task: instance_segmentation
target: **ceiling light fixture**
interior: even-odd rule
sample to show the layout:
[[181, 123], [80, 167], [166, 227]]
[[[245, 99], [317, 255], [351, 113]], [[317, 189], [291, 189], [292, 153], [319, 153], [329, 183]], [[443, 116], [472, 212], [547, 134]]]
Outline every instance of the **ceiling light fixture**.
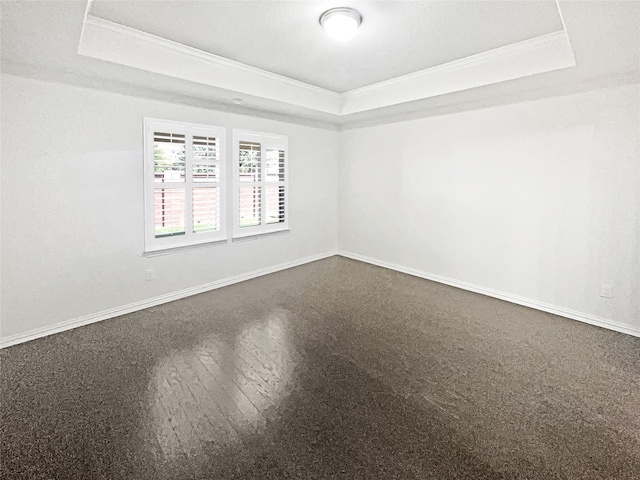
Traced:
[[320, 23], [330, 37], [340, 41], [345, 41], [353, 37], [356, 33], [358, 28], [362, 22], [362, 15], [355, 9], [344, 7], [340, 7], [325, 11], [320, 17]]

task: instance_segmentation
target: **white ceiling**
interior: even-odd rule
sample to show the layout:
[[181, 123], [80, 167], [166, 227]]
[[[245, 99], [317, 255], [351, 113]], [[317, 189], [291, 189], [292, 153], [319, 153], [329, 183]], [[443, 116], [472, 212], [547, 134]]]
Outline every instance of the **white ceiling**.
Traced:
[[[555, 0], [513, 1], [345, 1], [162, 1], [158, 2], [94, 0], [89, 14], [229, 59], [339, 93], [362, 87], [563, 29], [562, 23]], [[318, 20], [322, 12], [335, 6], [350, 6], [361, 12], [364, 20], [357, 34], [352, 40], [343, 43], [330, 39], [323, 31]]]
[[[217, 86], [135, 66], [79, 55], [78, 50], [85, 20], [87, 3], [83, 1], [1, 1], [0, 23], [1, 41], [1, 71], [7, 73], [174, 102], [310, 124], [330, 128], [342, 128], [391, 121], [526, 100], [611, 85], [640, 82], [640, 1], [587, 1], [559, 0], [559, 7], [575, 58], [576, 66], [455, 91], [442, 92], [437, 95], [393, 103], [371, 109], [337, 114], [263, 95], [258, 91], [240, 94], [235, 85]], [[378, 65], [386, 75], [399, 65], [415, 68], [423, 59], [410, 48], [425, 47], [423, 43], [407, 46], [388, 41], [383, 42], [387, 52], [371, 62], [354, 60], [347, 71], [361, 72], [371, 65]], [[480, 22], [466, 31], [440, 39], [440, 44], [455, 44], [445, 48], [450, 58], [470, 47], [469, 36], [477, 39], [484, 23]], [[310, 83], [320, 84], [320, 78], [331, 79], [334, 74], [326, 69], [308, 67], [313, 63], [305, 57], [304, 61], [283, 62], [284, 67], [299, 72], [318, 72], [318, 77]], [[431, 2], [387, 2], [382, 7], [392, 9], [392, 5], [405, 7], [428, 6]], [[243, 21], [244, 29], [259, 31], [267, 16], [259, 20]], [[460, 11], [472, 10], [484, 2], [455, 2]], [[438, 27], [445, 31], [454, 31], [458, 23], [455, 16]], [[331, 2], [306, 2], [321, 12], [336, 4]], [[125, 6], [146, 5], [147, 9], [164, 8], [159, 2], [144, 1]], [[522, 35], [529, 26], [525, 24], [505, 31], [511, 35]], [[187, 3], [176, 0], [168, 5], [207, 5], [218, 2]], [[508, 9], [518, 1], [504, 1], [501, 6]], [[415, 25], [426, 25], [429, 19], [417, 18]], [[269, 39], [263, 39], [255, 46], [270, 51], [264, 44]], [[260, 7], [263, 2], [237, 2]], [[232, 100], [237, 97], [242, 97], [242, 105], [236, 105]], [[97, 16], [102, 4], [101, 0], [93, 14]], [[430, 56], [430, 62], [442, 62], [444, 57], [437, 60]], [[189, 34], [199, 38], [195, 27]], [[256, 53], [252, 50], [246, 55], [265, 56]], [[457, 15], [461, 17], [472, 15], [467, 12]], [[321, 47], [308, 48], [315, 52]], [[396, 66], [385, 70], [390, 63]], [[271, 60], [279, 56], [271, 53]], [[323, 35], [322, 42], [329, 42]], [[300, 69], [298, 63], [306, 63]]]

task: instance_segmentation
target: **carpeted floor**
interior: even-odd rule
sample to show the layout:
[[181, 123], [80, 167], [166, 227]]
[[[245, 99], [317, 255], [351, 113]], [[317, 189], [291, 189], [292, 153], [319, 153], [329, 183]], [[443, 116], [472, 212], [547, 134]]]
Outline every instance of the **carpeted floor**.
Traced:
[[0, 478], [5, 479], [362, 479], [640, 479], [640, 339], [620, 334], [344, 258], [332, 258], [2, 350], [0, 354], [2, 398]]

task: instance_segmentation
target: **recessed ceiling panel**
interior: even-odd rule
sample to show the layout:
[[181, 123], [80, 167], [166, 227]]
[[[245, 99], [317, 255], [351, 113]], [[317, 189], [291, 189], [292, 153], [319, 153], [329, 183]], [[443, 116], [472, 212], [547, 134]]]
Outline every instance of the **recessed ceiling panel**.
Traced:
[[[390, 79], [563, 29], [555, 0], [515, 1], [396, 1], [390, 2], [280, 1], [117, 1], [95, 0], [91, 8], [92, 15], [239, 62], [340, 93]], [[362, 13], [364, 20], [356, 37], [344, 43], [329, 39], [318, 23], [319, 15], [326, 10], [338, 6], [354, 7]]]

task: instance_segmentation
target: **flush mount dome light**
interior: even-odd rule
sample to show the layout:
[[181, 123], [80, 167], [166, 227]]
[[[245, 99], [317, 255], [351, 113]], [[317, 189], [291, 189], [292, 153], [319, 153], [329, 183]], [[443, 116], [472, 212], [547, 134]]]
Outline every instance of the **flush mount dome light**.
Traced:
[[329, 9], [321, 15], [319, 21], [322, 26], [331, 38], [341, 41], [345, 41], [353, 37], [356, 33], [362, 21], [362, 15], [354, 9], [345, 7]]

